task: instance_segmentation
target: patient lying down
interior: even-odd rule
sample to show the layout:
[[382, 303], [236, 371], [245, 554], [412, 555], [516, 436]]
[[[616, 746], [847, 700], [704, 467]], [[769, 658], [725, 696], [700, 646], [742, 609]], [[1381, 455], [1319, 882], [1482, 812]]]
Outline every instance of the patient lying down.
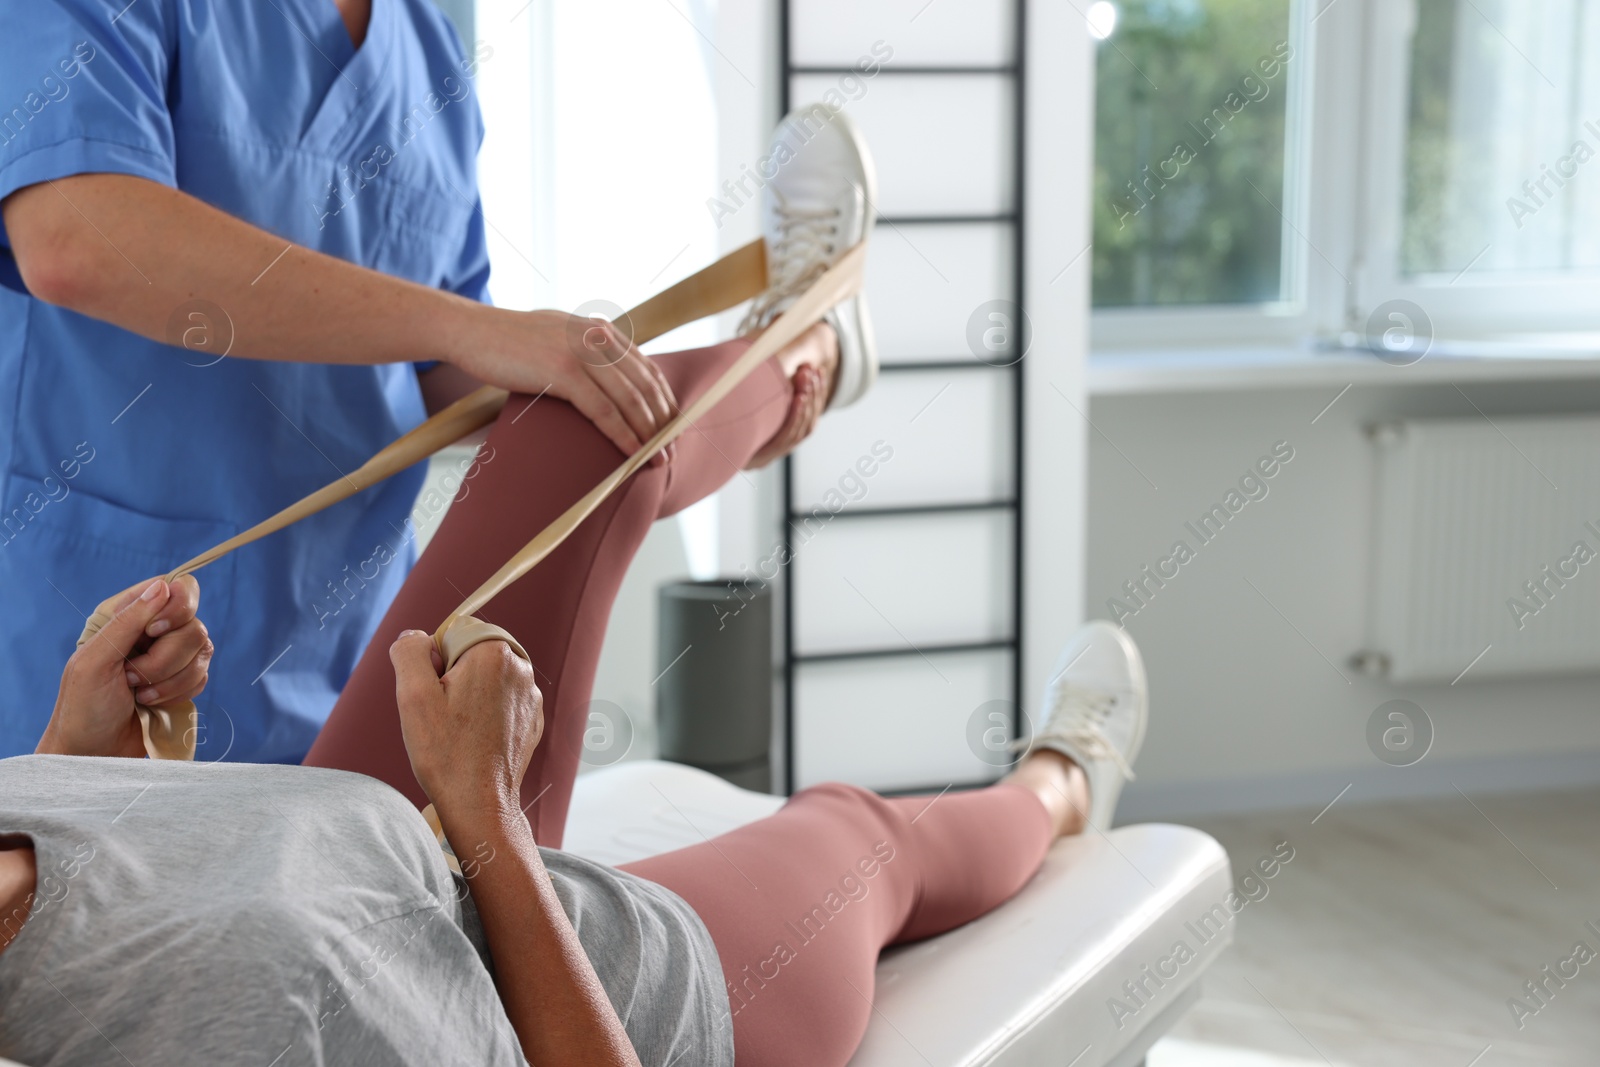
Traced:
[[[831, 326], [822, 326], [724, 399], [666, 464], [638, 472], [544, 564], [493, 600], [489, 619], [517, 636], [532, 664], [501, 640], [475, 645], [444, 673], [429, 635], [405, 627], [443, 618], [460, 597], [617, 463], [616, 447], [564, 402], [510, 403], [488, 440], [499, 458], [453, 508], [399, 593], [302, 767], [144, 760], [134, 701], [160, 707], [201, 693], [213, 653], [194, 578], [141, 583], [116, 602], [112, 620], [68, 660], [52, 716], [34, 754], [0, 761], [0, 1056], [30, 1065], [259, 1063], [263, 1065], [621, 1064], [843, 1067], [866, 1033], [879, 951], [950, 930], [999, 906], [1030, 880], [1056, 837], [1107, 825], [1144, 731], [1147, 692], [1137, 651], [1123, 631], [1099, 622], [1074, 635], [1043, 698], [1043, 725], [1004, 781], [980, 791], [888, 799], [839, 783], [802, 790], [774, 815], [700, 844], [612, 869], [535, 843], [559, 844], [600, 643], [620, 578], [653, 522], [717, 490], [740, 467], [782, 451], [814, 412], [836, 354]], [[746, 339], [656, 358], [679, 399], [689, 404], [749, 343]], [[462, 872], [455, 875], [418, 807], [432, 801]]]
[[[541, 698], [530, 667], [501, 642], [477, 646], [442, 678], [428, 636], [408, 631], [391, 648], [405, 747], [461, 861], [454, 876], [423, 818], [397, 791], [368, 776], [323, 768], [163, 762], [135, 759], [123, 654], [183, 587], [156, 581], [70, 662], [39, 754], [0, 761], [0, 1054], [29, 1064], [178, 1063], [348, 1064], [731, 1063], [736, 1039], [742, 1064], [844, 1063], [864, 1029], [838, 990], [870, 995], [872, 962], [883, 945], [938, 933], [1000, 904], [1030, 877], [1055, 835], [1082, 829], [1091, 798], [1083, 771], [1053, 747], [1039, 747], [998, 787], [969, 794], [887, 800], [841, 785], [803, 791], [775, 816], [710, 842], [618, 871], [535, 846], [519, 801], [520, 780], [542, 732]], [[840, 880], [860, 888], [815, 944], [802, 944], [781, 917], [799, 918]], [[1103, 720], [1106, 703], [1133, 704], [1137, 685], [1095, 699], [1064, 678], [1053, 688], [1078, 725]], [[1072, 655], [1113, 670], [1124, 645], [1098, 627], [1082, 634]], [[149, 643], [148, 657], [205, 633], [194, 620]], [[1106, 734], [1061, 729], [1063, 746]], [[767, 976], [760, 986], [739, 979], [751, 967]]]
[[[34, 754], [0, 761], [0, 1056], [34, 1067], [89, 1065], [588, 1065], [844, 1067], [872, 1018], [874, 968], [883, 947], [940, 934], [995, 909], [1025, 886], [1057, 836], [1106, 827], [1145, 730], [1146, 688], [1138, 653], [1124, 631], [1100, 622], [1070, 640], [1038, 710], [1043, 724], [1005, 780], [985, 790], [888, 799], [839, 783], [802, 790], [774, 815], [700, 844], [612, 869], [557, 850], [565, 822], [606, 621], [624, 574], [653, 523], [714, 493], [742, 468], [765, 465], [803, 440], [823, 412], [861, 398], [877, 373], [869, 316], [858, 292], [725, 393], [716, 383], [816, 280], [867, 242], [876, 213], [871, 157], [849, 117], [837, 112], [819, 129], [786, 120], [776, 139], [807, 133], [762, 196], [769, 290], [755, 301], [739, 339], [590, 370], [661, 381], [659, 416], [721, 396], [662, 461], [633, 473], [539, 566], [494, 597], [484, 617], [521, 643], [526, 660], [502, 640], [475, 645], [444, 672], [430, 637], [409, 627], [434, 624], [618, 466], [617, 445], [557, 396], [511, 396], [485, 447], [496, 459], [450, 509], [351, 673], [302, 767], [145, 760], [135, 706], [174, 706], [205, 689], [212, 651], [194, 578], [141, 582], [115, 603], [111, 620], [67, 661], [53, 714]], [[433, 803], [460, 870], [456, 875], [419, 808]]]

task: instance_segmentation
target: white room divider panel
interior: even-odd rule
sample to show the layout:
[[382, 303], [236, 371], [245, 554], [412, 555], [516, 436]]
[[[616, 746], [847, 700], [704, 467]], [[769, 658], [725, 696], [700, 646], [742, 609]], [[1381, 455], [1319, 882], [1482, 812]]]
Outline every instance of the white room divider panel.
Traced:
[[[885, 214], [900, 219], [955, 216], [995, 217], [1009, 214], [1016, 204], [1016, 85], [1014, 73], [991, 73], [979, 67], [941, 73], [908, 73], [904, 67], [890, 66], [872, 80], [863, 94], [846, 107], [871, 141], [879, 167], [879, 209]], [[796, 104], [819, 99], [838, 85], [838, 75], [797, 75], [791, 78], [791, 98]]]
[[803, 548], [792, 587], [796, 625], [792, 645], [797, 655], [809, 657], [889, 650], [893, 659], [951, 647], [996, 646], [1009, 648], [1015, 630], [1014, 559], [1015, 529], [1009, 507], [983, 505], [965, 509], [910, 508], [876, 511], [816, 538]]
[[[825, 500], [846, 510], [1009, 501], [1015, 494], [1015, 392], [1012, 378], [981, 365], [916, 369], [901, 368], [880, 378], [871, 402], [829, 414], [826, 427], [796, 455], [793, 470], [793, 494], [797, 510], [823, 505]], [[871, 455], [874, 444], [887, 459], [867, 464], [876, 468], [870, 477], [846, 478], [863, 455]], [[817, 527], [819, 518], [808, 513], [801, 526]]]
[[786, 602], [787, 781], [791, 790], [831, 778], [894, 791], [980, 784], [999, 772], [970, 745], [968, 726], [974, 715], [1000, 708], [1014, 731], [1018, 726], [1023, 513], [1018, 491], [1023, 439], [1020, 306], [1023, 247], [1023, 6], [1001, 0], [786, 0], [780, 19], [784, 109], [837, 93], [872, 143], [880, 171], [878, 226], [867, 282], [884, 364], [880, 386], [854, 410], [830, 417], [785, 469], [790, 566]]
[[[974, 651], [957, 653], [930, 652], [926, 660], [916, 657], [877, 658], [867, 661], [844, 658], [808, 664], [796, 677], [797, 701], [807, 712], [795, 721], [796, 763], [806, 775], [800, 785], [813, 784], [821, 767], [830, 779], [869, 783], [885, 791], [942, 789], [946, 783], [970, 782], [976, 776], [967, 739], [972, 712], [1011, 686], [1013, 656], [1007, 651]], [[1002, 717], [1009, 713], [1009, 701], [993, 706]]]
[[965, 336], [972, 309], [999, 294], [1012, 294], [1016, 285], [1014, 270], [1017, 253], [1012, 226], [993, 222], [941, 223], [902, 223], [878, 230], [867, 266], [867, 293], [878, 330], [881, 355], [887, 362], [940, 361], [969, 365], [974, 361]]
[[1014, 0], [940, 0], [936, 5], [923, 0], [798, 0], [787, 13], [787, 62], [793, 68], [821, 67], [852, 62], [880, 39], [894, 47], [896, 63], [944, 68], [974, 65], [1001, 68], [1011, 63], [1016, 54], [1019, 33]]

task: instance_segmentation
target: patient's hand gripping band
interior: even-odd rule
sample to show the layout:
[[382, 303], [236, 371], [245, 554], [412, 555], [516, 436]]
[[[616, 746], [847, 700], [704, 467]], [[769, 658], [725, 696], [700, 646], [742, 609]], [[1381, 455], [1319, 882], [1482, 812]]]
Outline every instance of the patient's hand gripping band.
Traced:
[[[747, 351], [699, 399], [682, 411], [611, 474], [530, 541], [444, 620], [433, 636], [448, 669], [471, 646], [493, 638], [506, 641], [526, 660], [527, 654], [507, 632], [471, 616], [551, 553], [622, 483], [717, 404], [761, 364], [794, 341], [860, 288], [866, 252], [865, 242], [849, 250], [758, 337]], [[325, 509], [417, 463], [494, 421], [510, 395], [504, 390], [487, 385], [442, 410], [377, 453], [362, 466], [267, 519], [186, 562], [168, 575], [169, 582], [204, 567], [229, 553]], [[634, 344], [643, 344], [685, 324], [734, 307], [761, 294], [768, 285], [765, 243], [759, 238], [626, 312], [621, 321]], [[193, 760], [197, 741], [197, 710], [191, 701], [156, 707], [136, 706], [145, 747], [151, 759]], [[115, 596], [100, 604], [87, 622], [78, 647], [94, 637], [110, 619]]]

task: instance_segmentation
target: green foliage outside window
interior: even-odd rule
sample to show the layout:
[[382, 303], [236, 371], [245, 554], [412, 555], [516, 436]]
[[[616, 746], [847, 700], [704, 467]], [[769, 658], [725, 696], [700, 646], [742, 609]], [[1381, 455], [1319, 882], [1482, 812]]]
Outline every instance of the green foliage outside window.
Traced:
[[1292, 68], [1303, 60], [1289, 44], [1290, 0], [1121, 0], [1115, 32], [1098, 45], [1093, 274], [1093, 304], [1101, 307], [1263, 303], [1281, 299], [1286, 100]]

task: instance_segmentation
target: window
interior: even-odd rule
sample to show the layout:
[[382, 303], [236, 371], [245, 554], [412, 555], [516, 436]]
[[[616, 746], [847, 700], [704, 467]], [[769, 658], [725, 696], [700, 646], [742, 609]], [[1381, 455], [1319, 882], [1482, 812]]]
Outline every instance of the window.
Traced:
[[1097, 96], [1093, 300], [1098, 307], [1240, 304], [1262, 304], [1284, 300], [1283, 221], [1279, 208], [1284, 187], [1286, 105], [1293, 49], [1289, 42], [1290, 0], [1128, 0], [1100, 27]]
[[1584, 57], [1600, 53], [1594, 46], [1600, 22], [1595, 4], [1504, 0], [1475, 0], [1478, 9], [1455, 0], [1420, 0], [1411, 47], [1411, 85], [1406, 152], [1405, 226], [1400, 268], [1406, 276], [1456, 275], [1468, 261], [1482, 272], [1595, 269], [1600, 260], [1600, 174], [1585, 173], [1600, 146], [1600, 75]]
[[1280, 344], [1363, 338], [1370, 315], [1397, 300], [1415, 304], [1429, 333], [1445, 343], [1591, 330], [1600, 280], [1600, 0], [1103, 0], [1086, 9], [1098, 43], [1093, 275], [1096, 347], [1162, 347], [1269, 340]]

